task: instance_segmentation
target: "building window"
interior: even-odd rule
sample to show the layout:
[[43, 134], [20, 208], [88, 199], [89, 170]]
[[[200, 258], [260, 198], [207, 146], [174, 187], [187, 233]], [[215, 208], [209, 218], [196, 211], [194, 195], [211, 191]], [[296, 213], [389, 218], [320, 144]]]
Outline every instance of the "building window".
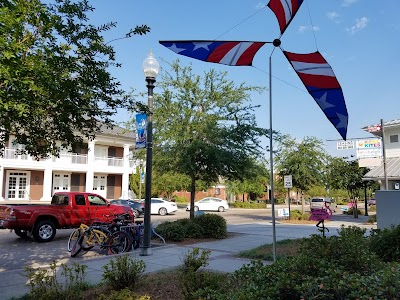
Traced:
[[398, 135], [390, 135], [390, 143], [398, 143], [399, 139], [398, 141]]

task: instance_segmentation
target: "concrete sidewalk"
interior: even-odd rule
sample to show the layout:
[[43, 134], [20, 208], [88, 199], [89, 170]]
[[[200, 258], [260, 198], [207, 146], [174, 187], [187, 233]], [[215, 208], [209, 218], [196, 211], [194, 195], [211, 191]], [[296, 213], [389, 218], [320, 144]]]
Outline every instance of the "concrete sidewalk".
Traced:
[[[249, 264], [251, 260], [233, 257], [234, 255], [242, 251], [254, 248], [264, 244], [271, 244], [273, 241], [273, 227], [271, 222], [261, 222], [257, 223], [236, 225], [228, 225], [228, 232], [237, 233], [235, 236], [222, 240], [194, 244], [182, 246], [172, 244], [154, 247], [152, 256], [139, 256], [139, 251], [137, 250], [130, 252], [131, 256], [139, 260], [143, 260], [146, 265], [146, 273], [155, 272], [175, 268], [181, 265], [183, 257], [194, 248], [206, 249], [211, 250], [209, 264], [206, 269], [223, 272], [232, 272], [239, 269], [245, 264]], [[27, 278], [23, 275], [25, 270], [10, 270], [0, 272], [0, 299], [9, 299], [12, 297], [19, 297], [29, 292], [27, 285]], [[61, 262], [71, 265], [76, 262], [87, 266], [87, 280], [91, 283], [98, 283], [101, 281], [103, 272], [101, 268], [111, 260], [115, 256], [105, 256], [94, 258], [86, 258], [82, 256], [75, 259], [67, 258]], [[277, 241], [290, 238], [296, 238], [307, 237], [313, 234], [320, 234], [315, 225], [307, 225], [289, 224], [281, 223], [277, 219], [276, 228], [276, 237]], [[357, 220], [350, 216], [344, 216], [326, 223], [326, 225], [330, 230], [327, 236], [336, 234], [341, 225], [349, 226], [354, 225], [367, 228], [376, 228], [376, 225], [362, 225], [369, 218], [361, 215]]]

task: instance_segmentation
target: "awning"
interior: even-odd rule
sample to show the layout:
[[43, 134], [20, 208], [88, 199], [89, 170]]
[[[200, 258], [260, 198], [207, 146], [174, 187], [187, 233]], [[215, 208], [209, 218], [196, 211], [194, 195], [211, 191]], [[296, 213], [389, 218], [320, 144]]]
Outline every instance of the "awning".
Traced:
[[[393, 180], [400, 180], [400, 157], [397, 157], [393, 158], [387, 158], [386, 161], [386, 174], [388, 179]], [[384, 167], [382, 163], [381, 165], [372, 169], [367, 173], [364, 175], [363, 180], [384, 180]]]

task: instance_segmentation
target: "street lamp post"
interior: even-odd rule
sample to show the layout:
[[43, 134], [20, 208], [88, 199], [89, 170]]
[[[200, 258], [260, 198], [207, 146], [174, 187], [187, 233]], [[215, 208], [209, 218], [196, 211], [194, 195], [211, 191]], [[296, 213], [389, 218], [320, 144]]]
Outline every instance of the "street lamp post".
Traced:
[[151, 235], [151, 198], [152, 176], [152, 119], [153, 97], [153, 92], [154, 86], [159, 69], [159, 64], [152, 54], [152, 51], [150, 51], [149, 55], [143, 62], [143, 68], [146, 79], [148, 91], [147, 127], [146, 154], [146, 166], [145, 189], [145, 200], [144, 223], [144, 229], [143, 244], [141, 248], [140, 255], [143, 256], [147, 256], [152, 255], [151, 247], [150, 243]]

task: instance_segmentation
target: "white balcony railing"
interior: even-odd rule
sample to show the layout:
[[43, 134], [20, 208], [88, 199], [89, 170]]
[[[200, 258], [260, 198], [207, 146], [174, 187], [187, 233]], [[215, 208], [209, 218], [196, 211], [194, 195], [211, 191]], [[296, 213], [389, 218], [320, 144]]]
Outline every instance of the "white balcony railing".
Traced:
[[87, 156], [86, 154], [66, 153], [62, 153], [58, 159], [58, 157], [54, 157], [53, 156], [52, 161], [56, 163], [62, 162], [76, 164], [87, 164], [88, 162]]
[[111, 157], [100, 157], [96, 156], [95, 159], [95, 165], [108, 166], [119, 167], [123, 167], [123, 158]]
[[10, 148], [6, 147], [4, 150], [4, 159], [10, 159], [23, 160], [27, 160], [32, 158], [29, 155], [25, 154], [19, 154], [17, 149]]

